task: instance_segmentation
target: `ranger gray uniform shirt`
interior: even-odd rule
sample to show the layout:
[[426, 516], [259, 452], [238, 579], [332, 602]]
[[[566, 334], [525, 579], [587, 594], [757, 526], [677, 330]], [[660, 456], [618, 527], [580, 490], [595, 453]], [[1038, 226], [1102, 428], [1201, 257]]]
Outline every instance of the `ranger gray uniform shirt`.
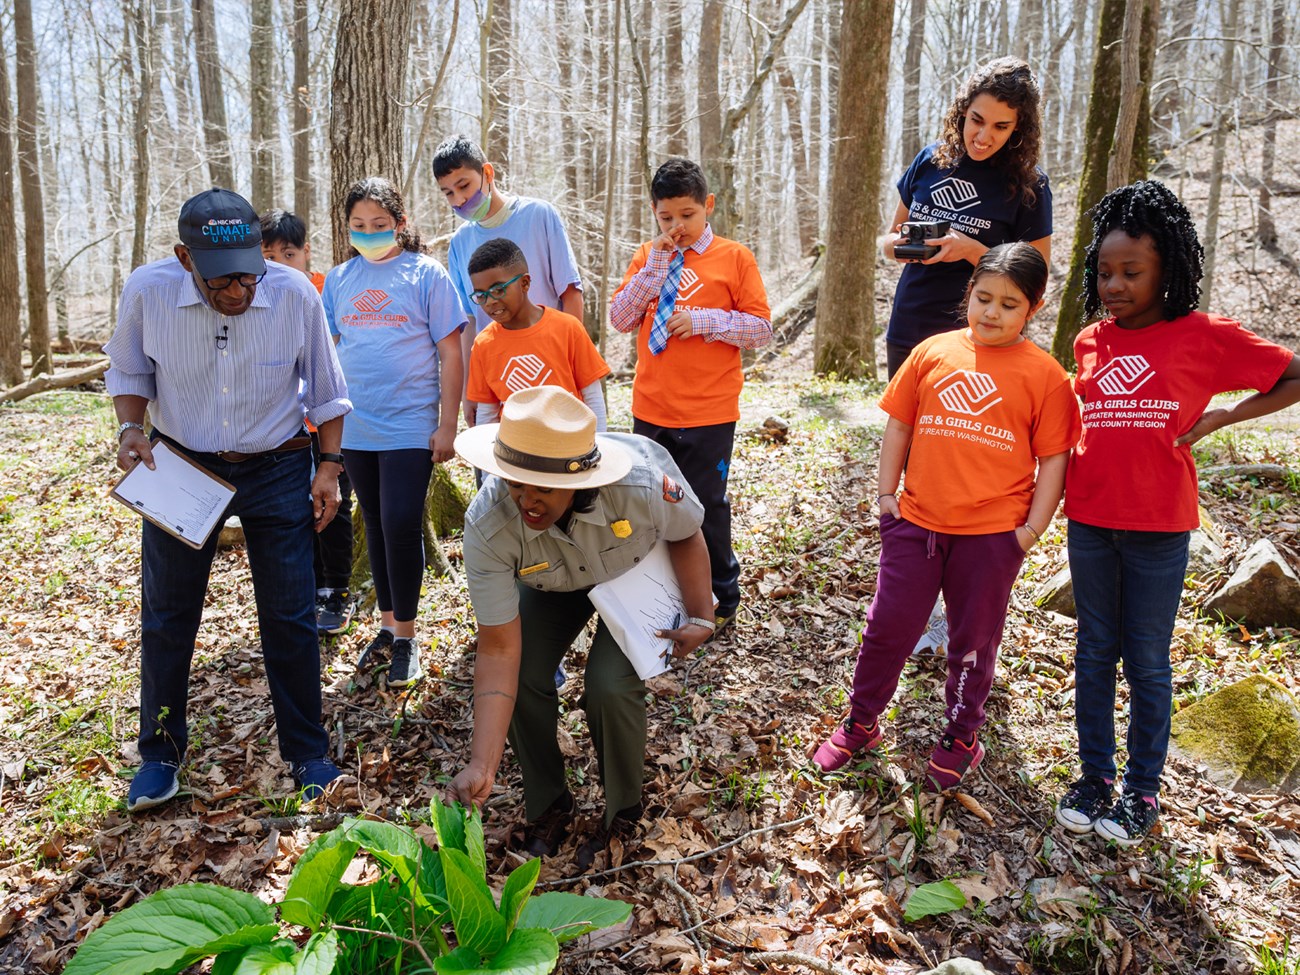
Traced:
[[620, 481], [601, 487], [592, 512], [571, 514], [568, 534], [555, 525], [539, 532], [527, 527], [502, 478], [490, 476], [471, 504], [465, 517], [464, 562], [471, 601], [479, 625], [504, 625], [518, 617], [518, 582], [543, 591], [575, 591], [615, 578], [641, 560], [660, 540], [679, 541], [690, 537], [702, 524], [704, 510], [666, 449], [646, 438], [630, 434], [607, 434], [632, 454], [634, 466]]

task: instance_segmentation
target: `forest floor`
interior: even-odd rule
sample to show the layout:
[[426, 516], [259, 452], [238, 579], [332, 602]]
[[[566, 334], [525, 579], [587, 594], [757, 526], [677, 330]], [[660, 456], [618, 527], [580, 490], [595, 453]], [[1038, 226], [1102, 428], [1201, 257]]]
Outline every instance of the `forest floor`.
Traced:
[[[913, 657], [887, 719], [886, 758], [826, 778], [811, 772], [804, 752], [842, 718], [863, 615], [872, 593], [879, 545], [873, 499], [880, 385], [805, 380], [749, 384], [732, 477], [736, 541], [745, 593], [739, 621], [690, 668], [652, 681], [645, 820], [639, 837], [614, 850], [614, 869], [571, 880], [575, 839], [542, 865], [542, 880], [632, 902], [630, 926], [561, 956], [563, 972], [762, 971], [759, 952], [797, 952], [853, 972], [916, 973], [957, 954], [978, 958], [993, 972], [1297, 972], [1300, 952], [1286, 937], [1300, 930], [1300, 797], [1228, 793], [1179, 759], [1169, 764], [1160, 834], [1127, 853], [1069, 835], [1053, 823], [1052, 804], [1075, 775], [1071, 621], [1035, 609], [1033, 593], [1066, 559], [1059, 520], [1029, 556], [1011, 608], [985, 736], [989, 757], [957, 795], [934, 797], [915, 787], [941, 723], [943, 658]], [[0, 632], [0, 971], [58, 971], [85, 934], [148, 892], [185, 881], [212, 880], [270, 898], [281, 892], [298, 854], [342, 813], [418, 821], [468, 753], [472, 619], [462, 582], [428, 576], [420, 621], [428, 678], [405, 694], [353, 666], [377, 622], [368, 616], [322, 647], [325, 711], [350, 782], [323, 808], [300, 808], [276, 750], [245, 552], [239, 547], [217, 555], [191, 679], [192, 746], [177, 800], [142, 816], [126, 816], [122, 802], [133, 766], [139, 627], [138, 521], [104, 496], [113, 479], [110, 405], [104, 393], [66, 392], [35, 397], [0, 410], [0, 573], [6, 593]], [[1195, 614], [1217, 578], [1190, 578], [1173, 645], [1176, 707], [1255, 672], [1300, 687], [1300, 633], [1228, 627]], [[1300, 565], [1300, 498], [1291, 485], [1207, 481], [1201, 496], [1236, 556], [1263, 534]], [[1292, 417], [1216, 435], [1197, 449], [1201, 462], [1298, 462], [1300, 443]], [[586, 824], [603, 809], [586, 724], [577, 708], [583, 667], [570, 660], [561, 736]], [[514, 865], [501, 843], [521, 821], [518, 770], [507, 760], [488, 816], [489, 867], [499, 875]], [[967, 894], [968, 907], [915, 923], [904, 922], [901, 910], [918, 884], [949, 877]], [[773, 412], [791, 421], [788, 440], [771, 442], [757, 432]], [[612, 426], [627, 422], [627, 387], [611, 387]], [[458, 543], [445, 543], [458, 570]]]

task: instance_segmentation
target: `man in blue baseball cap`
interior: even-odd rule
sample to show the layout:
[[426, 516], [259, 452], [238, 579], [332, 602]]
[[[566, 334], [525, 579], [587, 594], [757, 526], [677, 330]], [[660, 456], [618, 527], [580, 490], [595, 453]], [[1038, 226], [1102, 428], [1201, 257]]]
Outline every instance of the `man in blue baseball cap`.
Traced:
[[[105, 377], [119, 423], [117, 465], [125, 471], [138, 463], [154, 468], [152, 447], [159, 439], [237, 489], [226, 514], [242, 521], [254, 583], [262, 650], [281, 752], [298, 787], [311, 799], [341, 773], [328, 756], [330, 741], [323, 725], [314, 598], [313, 533], [327, 526], [338, 506], [343, 416], [352, 409], [318, 294], [307, 278], [291, 268], [263, 261], [258, 217], [246, 199], [228, 189], [209, 189], [182, 206], [174, 255], [132, 271], [121, 295], [117, 326], [105, 349], [112, 363]], [[197, 550], [145, 520], [142, 539], [140, 766], [128, 792], [127, 811], [138, 812], [168, 802], [179, 790], [178, 772], [188, 745], [186, 713], [189, 672], [218, 535], [216, 531]], [[321, 454], [314, 474], [304, 416], [318, 426]], [[147, 409], [153, 431], [144, 430]]]

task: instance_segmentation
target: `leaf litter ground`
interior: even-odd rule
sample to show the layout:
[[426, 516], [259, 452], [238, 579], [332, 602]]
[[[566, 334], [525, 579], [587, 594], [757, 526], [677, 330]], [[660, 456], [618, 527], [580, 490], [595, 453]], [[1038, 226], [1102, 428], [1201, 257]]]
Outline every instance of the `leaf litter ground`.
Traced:
[[[873, 590], [879, 539], [873, 510], [879, 386], [809, 382], [753, 383], [747, 388], [732, 477], [733, 513], [746, 593], [738, 624], [693, 665], [652, 682], [644, 830], [574, 882], [574, 839], [543, 866], [543, 884], [626, 899], [635, 905], [631, 925], [563, 955], [563, 972], [804, 970], [915, 973], [956, 954], [979, 958], [993, 972], [1254, 971], [1260, 948], [1286, 953], [1286, 934], [1300, 929], [1300, 800], [1295, 796], [1241, 796], [1216, 788], [1197, 768], [1175, 760], [1167, 772], [1161, 835], [1128, 853], [1073, 838], [1053, 824], [1052, 804], [1075, 774], [1072, 714], [1072, 621], [1036, 610], [1033, 593], [1065, 561], [1060, 521], [1030, 556], [1014, 597], [984, 734], [990, 755], [957, 794], [935, 797], [915, 788], [940, 726], [944, 661], [931, 655], [910, 661], [887, 721], [885, 758], [824, 779], [810, 772], [804, 752], [842, 720], [862, 619]], [[251, 579], [242, 548], [218, 553], [195, 655], [190, 708], [192, 743], [179, 800], [146, 816], [127, 817], [121, 807], [134, 755], [139, 625], [138, 522], [104, 496], [112, 480], [111, 412], [104, 394], [61, 392], [4, 408], [0, 436], [0, 517], [3, 576], [0, 804], [5, 823], [0, 848], [0, 970], [57, 972], [80, 939], [110, 915], [156, 889], [191, 880], [216, 881], [270, 898], [282, 891], [297, 854], [344, 815], [365, 814], [418, 822], [469, 751], [472, 618], [461, 582], [428, 576], [419, 624], [428, 678], [407, 695], [388, 689], [381, 674], [358, 674], [353, 666], [376, 623], [372, 616], [322, 645], [326, 716], [349, 779], [329, 802], [300, 808], [278, 754], [257, 639]], [[1175, 699], [1181, 706], [1247, 674], [1264, 673], [1297, 690], [1297, 633], [1247, 630], [1198, 619], [1192, 611], [1218, 579], [1192, 578], [1174, 639]], [[1300, 557], [1300, 501], [1293, 485], [1239, 480], [1206, 485], [1202, 497], [1237, 556], [1261, 533]], [[580, 698], [581, 650], [568, 660], [561, 736], [586, 829], [603, 811]], [[1294, 463], [1299, 449], [1292, 418], [1215, 438], [1200, 450], [1203, 463]], [[496, 882], [519, 861], [502, 844], [520, 825], [519, 776], [508, 760], [487, 821]], [[904, 905], [918, 885], [948, 878], [964, 893], [968, 907], [913, 923], [903, 922]], [[791, 421], [785, 439], [770, 439], [760, 424], [772, 412]], [[611, 390], [615, 426], [627, 416], [627, 389]], [[459, 570], [457, 541], [445, 545]]]

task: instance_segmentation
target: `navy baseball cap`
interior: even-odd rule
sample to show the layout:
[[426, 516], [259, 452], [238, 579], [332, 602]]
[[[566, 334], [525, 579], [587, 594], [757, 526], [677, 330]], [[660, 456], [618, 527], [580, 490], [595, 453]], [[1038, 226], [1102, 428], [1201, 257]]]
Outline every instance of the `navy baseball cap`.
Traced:
[[188, 249], [201, 278], [211, 279], [240, 274], [265, 274], [266, 266], [261, 249], [262, 235], [258, 216], [246, 199], [231, 190], [215, 188], [198, 194], [185, 202], [181, 209], [178, 225], [180, 240]]

